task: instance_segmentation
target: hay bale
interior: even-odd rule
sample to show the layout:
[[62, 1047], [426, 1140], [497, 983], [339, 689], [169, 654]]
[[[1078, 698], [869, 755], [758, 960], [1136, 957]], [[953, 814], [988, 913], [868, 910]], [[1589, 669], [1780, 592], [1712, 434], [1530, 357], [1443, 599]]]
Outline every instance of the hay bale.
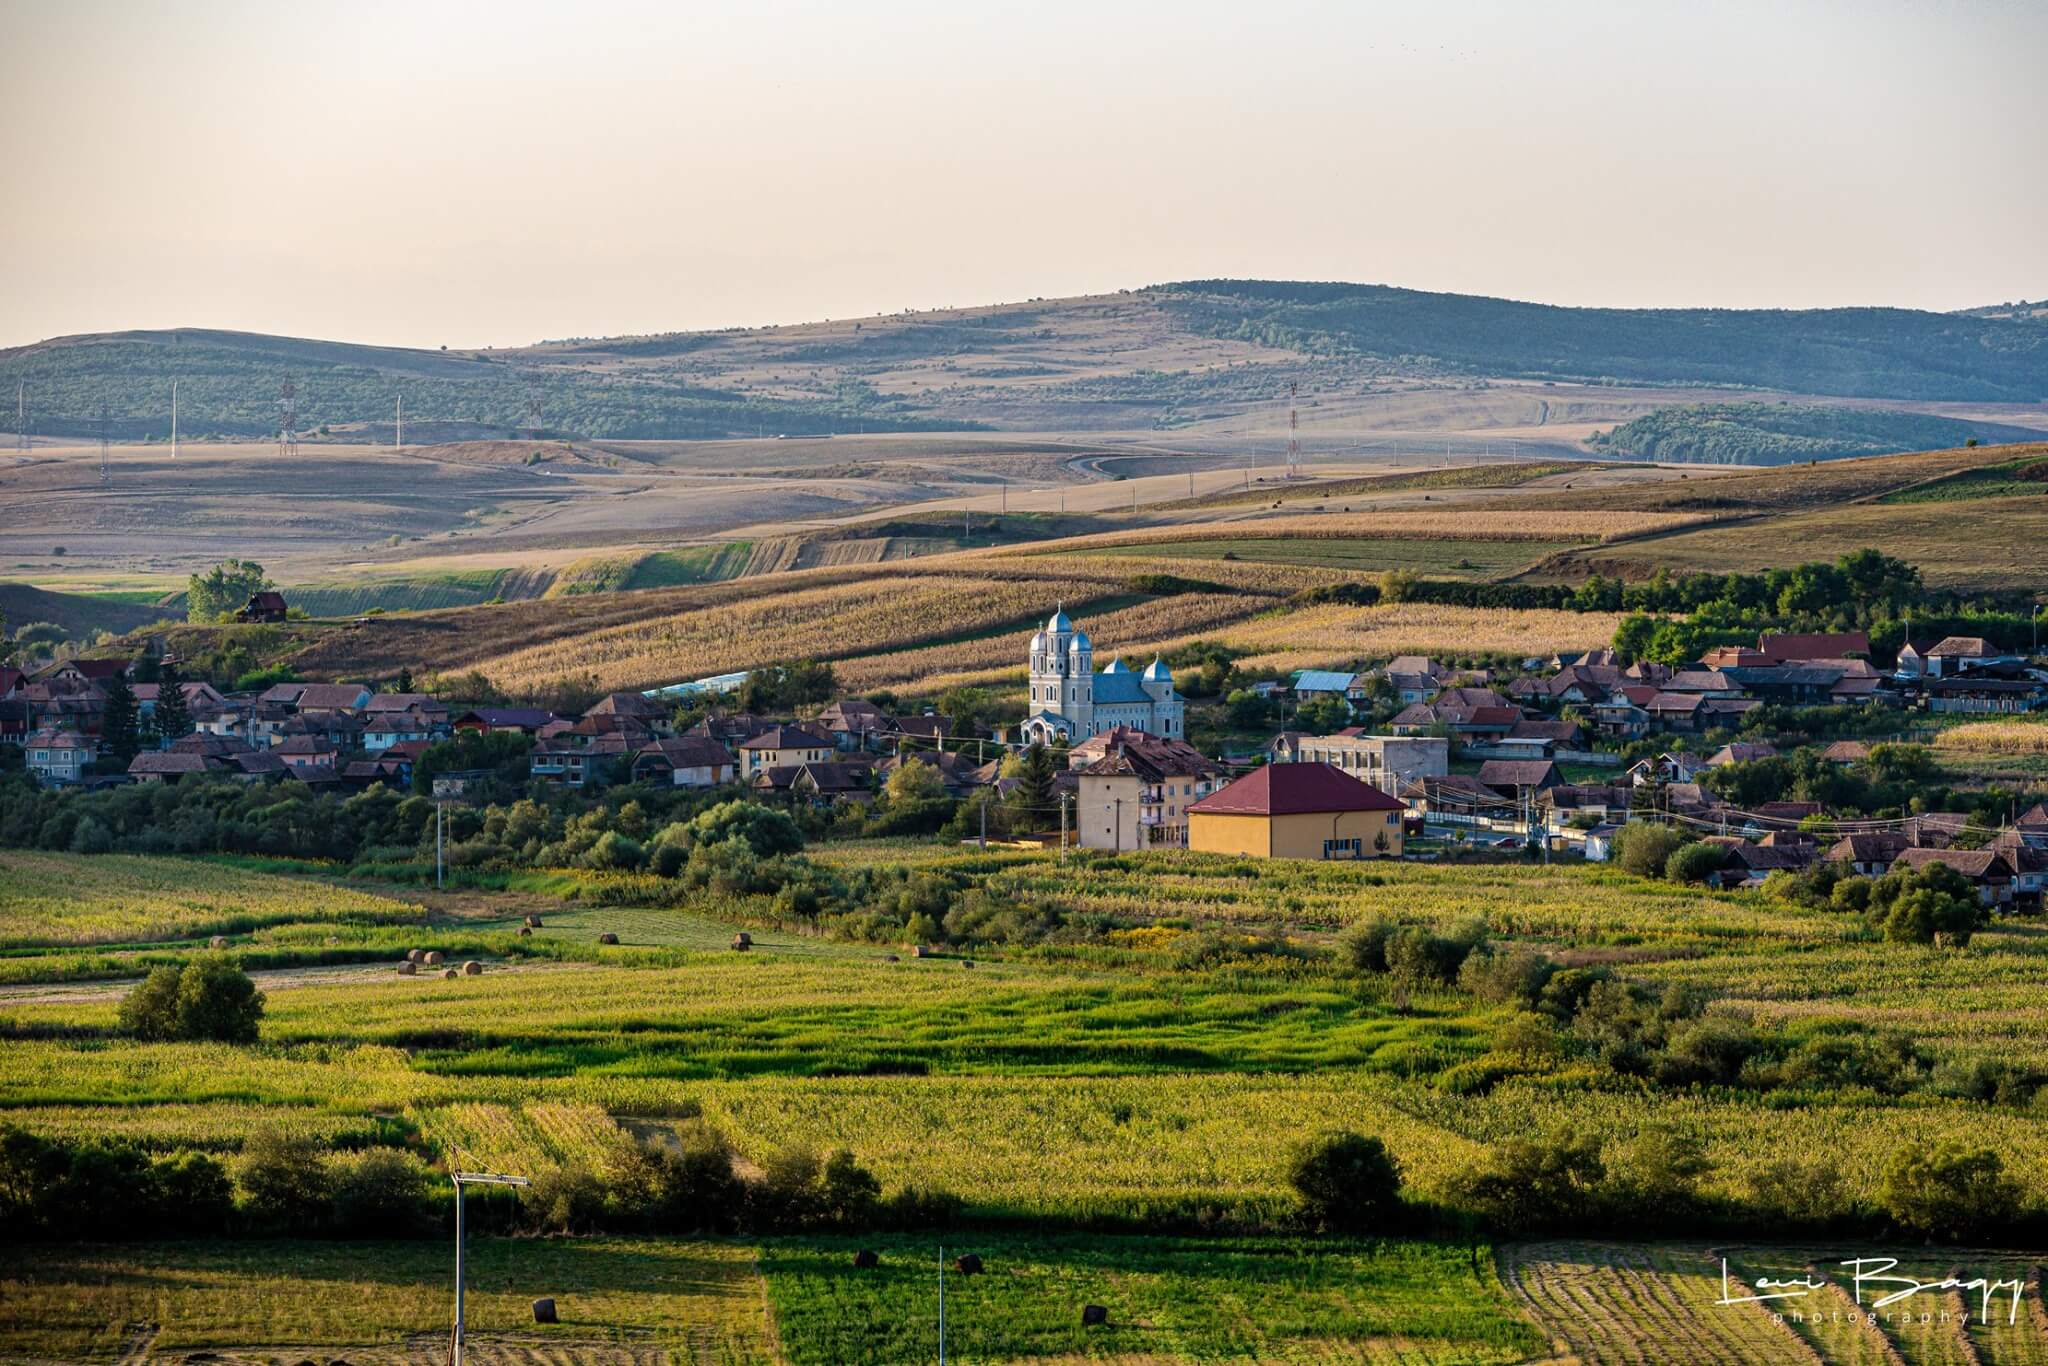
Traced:
[[222, 950], [227, 948], [229, 943], [228, 938], [222, 935], [215, 935], [209, 939], [209, 948], [213, 950]]
[[444, 960], [444, 955], [439, 951], [429, 951], [424, 955], [423, 962], [425, 966], [440, 966]]
[[425, 954], [423, 950], [415, 948], [407, 951], [406, 957], [408, 961], [418, 963], [424, 958]]
[[451, 967], [443, 970], [440, 976], [445, 980], [455, 980], [459, 975], [457, 970]]
[[559, 1323], [555, 1303], [552, 1298], [540, 1298], [533, 1301], [532, 1310], [535, 1322], [543, 1324]]
[[1106, 1307], [1094, 1304], [1083, 1305], [1081, 1320], [1083, 1326], [1102, 1326], [1107, 1324], [1108, 1314]]
[[529, 927], [523, 927], [518, 931], [519, 937], [530, 937], [532, 934], [532, 929]]
[[896, 963], [900, 962], [900, 957], [895, 954], [890, 954], [885, 956], [884, 961], [888, 963]]
[[397, 965], [397, 970], [400, 975], [412, 976], [417, 974], [417, 964], [408, 958]]
[[974, 961], [970, 959], [966, 959], [961, 961], [964, 969], [972, 969], [976, 966]]
[[879, 1256], [872, 1249], [862, 1248], [857, 1251], [853, 1260], [853, 1266], [857, 1269], [871, 1269], [877, 1267], [879, 1263]]
[[983, 1273], [983, 1263], [978, 1254], [969, 1253], [962, 1255], [956, 1259], [955, 1268], [961, 1275], [971, 1275]]
[[730, 947], [736, 951], [748, 951], [752, 946], [751, 936], [745, 932], [735, 933]]
[[612, 932], [603, 932], [598, 937], [598, 942], [602, 945], [616, 945], [620, 942], [617, 934]]
[[464, 961], [461, 971], [464, 976], [472, 976], [481, 975], [483, 969], [480, 962], [474, 960]]
[[924, 959], [932, 956], [932, 951], [926, 946], [921, 944], [911, 947], [911, 956], [915, 959]]
[[539, 916], [534, 914], [526, 914], [523, 921], [524, 925], [530, 928], [543, 928], [543, 923]]

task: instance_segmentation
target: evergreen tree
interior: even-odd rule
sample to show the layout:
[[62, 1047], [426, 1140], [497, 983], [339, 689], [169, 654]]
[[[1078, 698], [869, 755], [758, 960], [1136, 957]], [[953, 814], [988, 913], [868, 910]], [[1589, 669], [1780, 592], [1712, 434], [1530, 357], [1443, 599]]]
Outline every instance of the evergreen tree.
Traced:
[[1020, 830], [1041, 829], [1051, 825], [1056, 817], [1054, 790], [1055, 769], [1051, 753], [1043, 746], [1034, 744], [1025, 751], [1015, 773], [1016, 785], [1008, 796], [1012, 828]]
[[159, 697], [155, 710], [153, 728], [160, 744], [166, 748], [192, 730], [192, 722], [182, 689], [180, 676], [175, 665], [165, 662], [159, 669]]
[[136, 699], [125, 672], [116, 672], [105, 685], [107, 699], [102, 721], [101, 740], [103, 755], [118, 760], [124, 765], [135, 757], [140, 747], [140, 724]]

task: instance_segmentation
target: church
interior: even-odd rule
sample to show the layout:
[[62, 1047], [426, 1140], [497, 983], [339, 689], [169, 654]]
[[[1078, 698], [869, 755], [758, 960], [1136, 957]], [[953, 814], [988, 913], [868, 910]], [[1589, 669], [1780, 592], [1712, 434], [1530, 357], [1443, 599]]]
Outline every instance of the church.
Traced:
[[1158, 657], [1139, 675], [1115, 660], [1099, 673], [1093, 669], [1091, 640], [1061, 609], [1031, 639], [1029, 649], [1030, 700], [1021, 734], [1026, 743], [1052, 744], [1061, 737], [1073, 744], [1122, 726], [1172, 740], [1184, 738], [1185, 700], [1175, 691], [1169, 667]]

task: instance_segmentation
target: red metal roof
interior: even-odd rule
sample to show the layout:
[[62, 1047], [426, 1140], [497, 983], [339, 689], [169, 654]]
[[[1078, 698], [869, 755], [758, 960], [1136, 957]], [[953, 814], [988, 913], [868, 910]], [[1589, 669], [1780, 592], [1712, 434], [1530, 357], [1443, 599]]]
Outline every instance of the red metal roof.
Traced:
[[1268, 816], [1351, 811], [1398, 811], [1406, 809], [1399, 800], [1324, 763], [1281, 763], [1259, 767], [1188, 808], [1191, 813]]

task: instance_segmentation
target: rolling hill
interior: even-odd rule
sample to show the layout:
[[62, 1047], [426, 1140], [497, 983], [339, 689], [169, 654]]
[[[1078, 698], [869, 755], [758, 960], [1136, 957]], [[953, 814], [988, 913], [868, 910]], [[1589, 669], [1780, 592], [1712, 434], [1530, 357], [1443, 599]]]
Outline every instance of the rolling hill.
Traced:
[[409, 436], [422, 443], [524, 435], [624, 440], [905, 431], [1171, 429], [1273, 404], [1293, 378], [1326, 393], [1357, 395], [1503, 379], [1658, 386], [1702, 385], [1908, 401], [2035, 402], [2048, 397], [2048, 330], [2019, 317], [1868, 308], [1816, 310], [1586, 309], [1365, 285], [1213, 280], [1163, 285], [1112, 295], [766, 328], [550, 342], [511, 350], [429, 351], [199, 329], [71, 336], [0, 352], [0, 388], [25, 383], [36, 435], [96, 436], [104, 403], [114, 440], [156, 440], [168, 437], [171, 381], [178, 380], [182, 431], [187, 437], [260, 437], [276, 430], [281, 385], [296, 383], [299, 428], [313, 437], [389, 442], [396, 400], [404, 398]]

